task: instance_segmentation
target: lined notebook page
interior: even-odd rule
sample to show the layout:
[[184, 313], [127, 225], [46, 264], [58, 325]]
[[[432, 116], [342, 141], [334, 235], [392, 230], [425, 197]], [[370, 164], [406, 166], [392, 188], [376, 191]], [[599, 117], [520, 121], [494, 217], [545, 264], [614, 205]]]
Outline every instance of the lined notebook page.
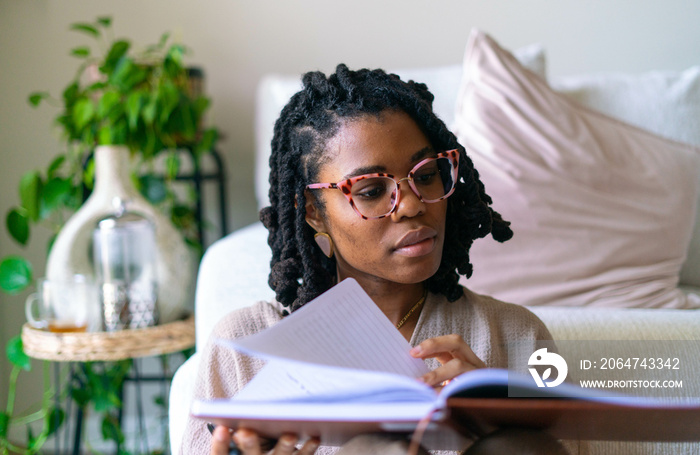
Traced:
[[271, 359], [280, 358], [340, 367], [388, 372], [413, 377], [418, 377], [428, 372], [424, 362], [409, 355], [410, 345], [354, 279], [346, 279], [275, 325], [259, 333], [236, 340], [222, 342], [248, 355]]
[[328, 403], [349, 402], [356, 403], [361, 402], [368, 403], [376, 401], [376, 397], [382, 397], [382, 402], [393, 401], [421, 401], [432, 403], [436, 398], [436, 391], [425, 384], [403, 375], [357, 369], [350, 369], [293, 361], [270, 360], [242, 390], [233, 398], [232, 402], [248, 401], [269, 402]]

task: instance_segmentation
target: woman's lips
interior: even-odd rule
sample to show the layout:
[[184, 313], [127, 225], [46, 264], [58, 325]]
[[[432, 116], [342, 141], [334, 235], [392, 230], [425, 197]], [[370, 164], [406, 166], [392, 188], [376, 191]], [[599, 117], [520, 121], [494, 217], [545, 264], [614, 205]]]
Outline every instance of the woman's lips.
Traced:
[[432, 251], [435, 245], [437, 233], [434, 229], [428, 228], [423, 228], [409, 232], [401, 238], [395, 247], [394, 251], [399, 254], [411, 257], [416, 257], [428, 254]]

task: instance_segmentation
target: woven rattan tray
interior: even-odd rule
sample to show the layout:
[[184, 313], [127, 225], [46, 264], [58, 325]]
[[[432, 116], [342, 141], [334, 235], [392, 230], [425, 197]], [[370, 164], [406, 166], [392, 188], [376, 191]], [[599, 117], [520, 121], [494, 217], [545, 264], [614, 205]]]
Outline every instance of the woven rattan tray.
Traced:
[[180, 351], [194, 346], [195, 338], [194, 316], [187, 319], [142, 329], [134, 329], [111, 332], [67, 333], [54, 333], [33, 328], [27, 324], [23, 326], [22, 337], [25, 353], [34, 358], [56, 361], [113, 361], [125, 359], [159, 355]]

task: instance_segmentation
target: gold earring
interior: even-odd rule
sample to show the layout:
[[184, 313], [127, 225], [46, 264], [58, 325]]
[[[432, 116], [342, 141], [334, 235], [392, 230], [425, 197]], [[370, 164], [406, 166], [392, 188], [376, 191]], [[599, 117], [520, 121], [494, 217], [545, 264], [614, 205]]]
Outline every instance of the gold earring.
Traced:
[[332, 257], [334, 253], [333, 246], [333, 242], [331, 238], [327, 233], [317, 232], [314, 236], [314, 240], [322, 251], [328, 258]]

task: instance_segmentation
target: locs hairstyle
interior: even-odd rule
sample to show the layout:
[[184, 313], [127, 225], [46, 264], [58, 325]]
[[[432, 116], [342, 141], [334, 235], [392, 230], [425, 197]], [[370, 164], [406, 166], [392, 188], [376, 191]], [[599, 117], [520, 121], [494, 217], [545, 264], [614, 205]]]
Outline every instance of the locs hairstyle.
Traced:
[[260, 217], [269, 232], [268, 242], [272, 251], [269, 285], [276, 292], [277, 300], [290, 311], [296, 310], [331, 287], [336, 277], [335, 259], [325, 257], [313, 240], [314, 231], [305, 221], [305, 186], [314, 183], [324, 159], [326, 142], [336, 134], [342, 122], [370, 115], [378, 116], [384, 111], [402, 111], [409, 115], [426, 135], [435, 150], [460, 149], [459, 179], [454, 192], [449, 198], [442, 261], [437, 272], [426, 283], [428, 291], [445, 295], [451, 302], [463, 295], [458, 280], [460, 275], [472, 276], [472, 267], [469, 257], [469, 250], [474, 240], [490, 234], [495, 240], [503, 242], [513, 237], [509, 223], [490, 207], [492, 200], [486, 193], [473, 164], [456, 138], [432, 111], [433, 96], [424, 84], [411, 81], [404, 82], [396, 75], [377, 69], [352, 71], [342, 64], [328, 77], [320, 72], [308, 72], [303, 77], [303, 88], [290, 99], [275, 124], [270, 161], [270, 206], [261, 210]]

